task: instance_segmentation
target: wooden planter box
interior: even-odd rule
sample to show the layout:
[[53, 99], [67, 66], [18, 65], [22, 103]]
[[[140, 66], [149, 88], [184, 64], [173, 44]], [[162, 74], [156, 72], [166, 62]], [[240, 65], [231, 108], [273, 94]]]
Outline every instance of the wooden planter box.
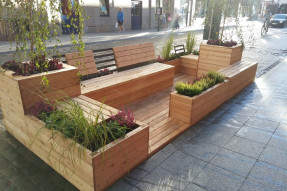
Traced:
[[200, 53], [199, 58], [198, 71], [197, 75], [200, 76], [212, 70], [218, 70], [224, 68], [225, 68], [230, 65], [240, 61], [242, 57], [242, 45], [238, 45], [231, 47], [217, 46], [213, 45], [209, 45], [203, 42], [200, 46]]
[[181, 56], [180, 59], [180, 72], [183, 73], [188, 74], [192, 76], [197, 76], [198, 65], [198, 61], [199, 57], [198, 55], [194, 55], [190, 54], [191, 55]]
[[209, 113], [215, 109], [227, 100], [226, 92], [228, 91], [228, 81], [223, 82], [225, 83], [221, 83], [214, 86], [203, 92], [199, 95], [191, 97], [186, 96], [175, 93], [177, 92], [172, 92], [170, 95], [170, 105], [169, 116], [175, 118], [176, 118], [189, 124], [192, 125], [199, 121], [203, 118]]
[[45, 128], [45, 123], [35, 117], [26, 115], [24, 116], [25, 122], [21, 127], [16, 127], [8, 121], [5, 121], [5, 126], [8, 132], [12, 134], [17, 139], [45, 162], [80, 190], [103, 190], [127, 173], [142, 162], [148, 158], [149, 127], [138, 122], [139, 127], [126, 135], [125, 138], [121, 138], [111, 143], [95, 152], [94, 153], [69, 139], [64, 138], [61, 133], [52, 134], [51, 130]]
[[40, 85], [41, 79], [41, 75], [34, 75], [26, 77], [18, 76], [12, 76], [11, 70], [4, 73], [0, 73], [0, 102], [6, 130], [28, 148], [80, 190], [103, 190], [127, 173], [142, 162], [147, 159], [148, 155], [149, 127], [139, 122], [136, 122], [140, 127], [127, 134], [124, 138], [119, 139], [109, 144], [104, 148], [100, 149], [96, 152], [92, 152], [73, 142], [69, 139], [65, 139], [59, 132], [52, 138], [52, 132], [44, 127], [46, 125], [37, 118], [27, 115], [29, 108], [37, 101], [41, 98], [37, 95], [40, 89], [44, 96], [50, 98], [58, 97], [63, 95], [72, 97], [80, 95], [80, 87], [79, 80], [76, 81], [77, 71], [75, 67], [65, 65], [65, 69], [48, 73], [47, 77], [49, 81], [50, 89], [46, 90]]
[[166, 62], [163, 63], [166, 64], [171, 65], [175, 67], [175, 74], [182, 72], [181, 71], [180, 66], [181, 62], [180, 58], [177, 58], [177, 59]]
[[[0, 72], [0, 83], [1, 93], [0, 98], [5, 102], [9, 101], [3, 105], [5, 110], [5, 105], [10, 103], [10, 106], [17, 104], [18, 106], [24, 108], [18, 108], [26, 114], [28, 114], [31, 106], [43, 98], [56, 99], [60, 99], [68, 96], [73, 97], [77, 96], [81, 94], [79, 77], [77, 75], [77, 70], [75, 67], [63, 64], [63, 69], [59, 70], [51, 71], [47, 73], [36, 74], [29, 76], [13, 76], [13, 71], [5, 71], [4, 73]], [[45, 75], [49, 82], [49, 88], [41, 84], [43, 74]], [[12, 107], [9, 107], [6, 109], [12, 109]]]

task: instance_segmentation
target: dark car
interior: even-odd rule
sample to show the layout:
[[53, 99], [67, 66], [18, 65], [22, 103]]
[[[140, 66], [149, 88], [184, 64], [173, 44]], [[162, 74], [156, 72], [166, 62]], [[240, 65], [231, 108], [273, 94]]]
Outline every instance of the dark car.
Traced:
[[283, 27], [287, 27], [287, 14], [276, 14], [271, 17], [269, 25], [271, 26], [275, 26], [273, 27], [278, 26]]

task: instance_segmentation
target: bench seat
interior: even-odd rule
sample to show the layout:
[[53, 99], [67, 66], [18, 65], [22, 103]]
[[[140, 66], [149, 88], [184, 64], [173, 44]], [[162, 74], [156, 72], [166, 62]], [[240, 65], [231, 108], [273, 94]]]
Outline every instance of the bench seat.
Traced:
[[219, 70], [219, 72], [225, 75], [229, 81], [229, 90], [227, 95], [228, 99], [231, 98], [242, 90], [254, 81], [256, 75], [257, 67], [258, 63], [254, 62], [246, 61], [242, 61], [231, 65], [228, 67], [224, 69]]
[[106, 104], [116, 108], [123, 104], [124, 105], [140, 99], [158, 92], [162, 90], [173, 86], [174, 74], [175, 70], [174, 66], [172, 66], [160, 63], [154, 63], [147, 65], [143, 66], [101, 77], [88, 80], [81, 82], [81, 93], [86, 96], [90, 98]]

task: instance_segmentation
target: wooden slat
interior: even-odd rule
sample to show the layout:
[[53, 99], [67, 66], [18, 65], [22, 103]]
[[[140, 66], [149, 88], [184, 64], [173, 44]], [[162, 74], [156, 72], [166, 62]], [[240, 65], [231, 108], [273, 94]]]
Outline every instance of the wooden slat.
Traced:
[[94, 58], [93, 52], [90, 49], [89, 51], [85, 51], [83, 56], [81, 56], [79, 52], [65, 54], [66, 59], [68, 64], [74, 66], [78, 67], [79, 73], [83, 76], [89, 75], [90, 74], [94, 74], [98, 72]]
[[142, 43], [144, 44], [130, 45], [118, 47], [114, 47], [113, 49], [116, 62], [117, 68], [120, 68], [132, 65], [150, 61], [155, 59], [155, 55], [153, 43]]

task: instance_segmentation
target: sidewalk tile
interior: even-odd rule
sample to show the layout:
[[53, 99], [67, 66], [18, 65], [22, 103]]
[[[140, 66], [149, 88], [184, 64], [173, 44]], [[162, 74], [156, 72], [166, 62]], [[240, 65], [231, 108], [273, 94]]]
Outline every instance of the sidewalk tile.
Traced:
[[234, 173], [240, 175], [244, 177], [247, 177], [248, 174], [252, 168], [256, 161], [256, 160], [240, 154], [224, 149], [222, 149], [211, 161], [211, 163], [217, 166]]
[[248, 177], [248, 180], [264, 185], [266, 188], [270, 188], [270, 190], [276, 190], [280, 191], [287, 190], [287, 170], [280, 168], [264, 162], [258, 161], [260, 162], [257, 162], [251, 171]]
[[287, 170], [287, 150], [284, 150], [268, 146], [263, 150], [263, 151], [259, 159], [260, 160], [266, 162], [270, 164], [272, 164], [281, 168], [283, 168]]
[[220, 147], [210, 144], [206, 142], [199, 142], [195, 140], [191, 140], [183, 146], [180, 150], [182, 152], [189, 155], [193, 156], [206, 162], [209, 162], [216, 154], [220, 149]]
[[271, 132], [274, 132], [278, 126], [280, 124], [277, 122], [261, 118], [255, 117], [251, 117], [246, 123], [246, 125], [253, 127], [259, 128], [259, 129]]
[[273, 133], [265, 131], [252, 127], [247, 126], [243, 126], [236, 134], [236, 136], [242, 137], [248, 139], [252, 141], [258, 142], [263, 144], [267, 144], [270, 139]]
[[235, 136], [225, 145], [225, 148], [239, 153], [250, 157], [256, 159], [259, 157], [264, 147], [262, 144], [239, 137]]
[[205, 162], [183, 153], [179, 151], [178, 151], [175, 153], [160, 165], [160, 166], [178, 176], [183, 178], [187, 180], [191, 180], [204, 168], [207, 163]]
[[201, 186], [201, 187], [211, 191], [223, 191], [232, 190], [234, 191], [239, 189], [244, 180], [244, 178], [228, 171], [210, 164], [208, 164], [206, 168], [202, 171], [200, 173], [195, 179], [193, 182]]

